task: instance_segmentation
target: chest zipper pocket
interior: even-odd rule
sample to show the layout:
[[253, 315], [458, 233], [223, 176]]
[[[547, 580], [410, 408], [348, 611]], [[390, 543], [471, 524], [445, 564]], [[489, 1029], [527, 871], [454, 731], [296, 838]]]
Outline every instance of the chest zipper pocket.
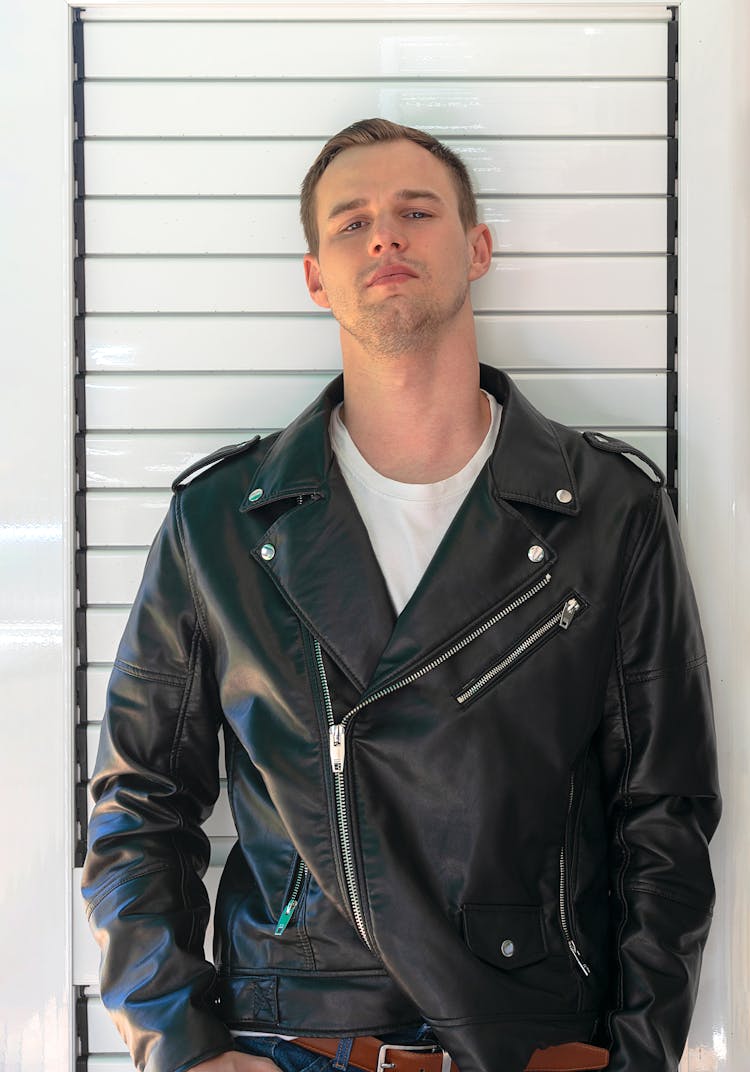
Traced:
[[298, 906], [302, 887], [308, 872], [307, 866], [299, 854], [297, 854], [290, 882], [288, 886], [283, 909], [277, 921], [274, 932], [274, 936], [280, 936], [288, 926]]
[[465, 704], [474, 699], [512, 669], [513, 666], [530, 652], [559, 630], [567, 631], [578, 614], [582, 611], [584, 604], [578, 596], [571, 594], [565, 600], [552, 614], [488, 668], [466, 686], [455, 696], [458, 704]]

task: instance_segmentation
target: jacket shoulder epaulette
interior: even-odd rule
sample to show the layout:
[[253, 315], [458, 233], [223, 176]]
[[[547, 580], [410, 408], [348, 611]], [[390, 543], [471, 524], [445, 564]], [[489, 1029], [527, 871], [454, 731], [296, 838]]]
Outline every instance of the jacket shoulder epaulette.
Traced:
[[240, 455], [251, 447], [261, 438], [257, 435], [246, 441], [221, 447], [208, 455], [194, 462], [183, 470], [173, 481], [171, 485], [172, 492], [176, 490], [184, 483], [186, 479], [199, 471], [209, 468], [226, 459]]
[[[584, 431], [583, 437], [590, 445], [597, 449], [605, 452], [618, 454], [626, 458], [654, 482], [662, 487], [666, 485], [666, 477], [662, 471], [648, 455], [632, 445], [626, 442], [597, 431]], [[633, 458], [639, 458], [646, 468], [636, 463]]]

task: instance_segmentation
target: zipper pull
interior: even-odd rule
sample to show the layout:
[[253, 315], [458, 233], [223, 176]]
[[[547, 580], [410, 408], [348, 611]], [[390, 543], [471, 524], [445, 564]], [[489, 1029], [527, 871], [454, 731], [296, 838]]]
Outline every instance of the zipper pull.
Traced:
[[568, 942], [568, 946], [576, 962], [584, 975], [589, 978], [591, 971], [587, 964], [583, 961], [580, 953], [574, 941], [571, 938]]
[[566, 630], [571, 623], [575, 615], [580, 609], [580, 603], [574, 598], [569, 598], [564, 606], [559, 621], [560, 628]]
[[329, 736], [330, 755], [333, 773], [340, 773], [344, 770], [345, 748], [345, 730], [343, 724], [337, 723], [330, 727]]
[[274, 934], [277, 936], [282, 934], [286, 928], [296, 908], [298, 901], [296, 898], [292, 898], [287, 904], [278, 920]]

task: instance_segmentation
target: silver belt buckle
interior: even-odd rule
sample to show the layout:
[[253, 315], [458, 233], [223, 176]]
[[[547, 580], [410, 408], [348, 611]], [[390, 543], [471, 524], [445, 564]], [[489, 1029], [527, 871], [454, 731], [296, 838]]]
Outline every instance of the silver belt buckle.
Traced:
[[376, 1072], [384, 1072], [395, 1067], [395, 1062], [388, 1062], [386, 1058], [388, 1050], [414, 1051], [428, 1053], [442, 1053], [442, 1059], [441, 1072], [450, 1072], [452, 1060], [451, 1055], [440, 1047], [432, 1044], [424, 1045], [384, 1044], [379, 1048]]

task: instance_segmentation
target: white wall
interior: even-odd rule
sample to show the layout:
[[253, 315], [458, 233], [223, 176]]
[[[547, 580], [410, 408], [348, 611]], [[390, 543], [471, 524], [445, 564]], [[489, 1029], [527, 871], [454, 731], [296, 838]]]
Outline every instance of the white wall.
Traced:
[[2, 683], [2, 738], [0, 746], [0, 806], [3, 822], [0, 892], [0, 1066], [10, 1072], [62, 1072], [71, 1068], [72, 1024], [71, 997], [72, 742], [72, 612], [71, 267], [70, 108], [69, 12], [62, 0], [0, 4], [2, 201], [0, 226], [2, 377], [0, 400], [0, 676]]
[[[63, 0], [29, 0], [2, 8], [4, 140], [2, 220], [3, 389], [0, 393], [0, 502], [0, 663], [5, 697], [0, 773], [6, 852], [0, 889], [0, 948], [5, 953], [0, 981], [0, 1065], [10, 1072], [35, 1072], [73, 1068], [71, 965], [73, 577], [72, 456], [70, 87], [69, 14]], [[750, 214], [747, 207], [750, 81], [745, 55], [750, 38], [750, 17], [745, 0], [684, 0], [680, 7], [680, 194], [679, 369], [681, 449], [679, 478], [682, 528], [701, 603], [713, 671], [726, 810], [713, 852], [720, 900], [706, 958], [700, 996], [683, 1072], [744, 1072], [750, 1065], [750, 1026], [748, 1022], [750, 869], [743, 821], [749, 816], [750, 728], [743, 704], [750, 694], [748, 568], [741, 555], [750, 532], [750, 436], [746, 427], [748, 388]], [[493, 5], [471, 4], [460, 9], [492, 13]], [[616, 12], [626, 6], [612, 0], [600, 6]], [[530, 12], [542, 5], [502, 5]], [[205, 5], [214, 16], [229, 5]]]
[[744, 552], [750, 533], [750, 436], [748, 432], [750, 313], [750, 228], [748, 168], [750, 149], [750, 74], [746, 57], [750, 43], [750, 14], [746, 0], [687, 0], [680, 6], [680, 178], [679, 385], [681, 526], [701, 605], [712, 673], [725, 813], [712, 847], [719, 898], [707, 950], [685, 1072], [743, 1072], [750, 1067], [750, 846], [747, 831], [750, 808], [750, 722], [746, 713], [750, 695], [750, 572]]

